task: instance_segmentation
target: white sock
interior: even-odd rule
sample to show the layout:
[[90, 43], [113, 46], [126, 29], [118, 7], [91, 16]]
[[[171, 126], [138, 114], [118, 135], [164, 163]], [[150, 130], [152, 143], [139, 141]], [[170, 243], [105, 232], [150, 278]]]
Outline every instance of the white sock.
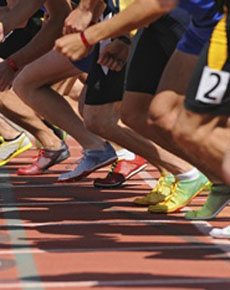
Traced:
[[185, 173], [181, 174], [175, 175], [177, 179], [181, 180], [179, 181], [186, 180], [192, 180], [198, 178], [199, 174], [198, 168], [197, 170], [195, 167], [193, 169]]
[[135, 158], [135, 154], [132, 152], [126, 149], [122, 149], [116, 152], [119, 159], [134, 160]]

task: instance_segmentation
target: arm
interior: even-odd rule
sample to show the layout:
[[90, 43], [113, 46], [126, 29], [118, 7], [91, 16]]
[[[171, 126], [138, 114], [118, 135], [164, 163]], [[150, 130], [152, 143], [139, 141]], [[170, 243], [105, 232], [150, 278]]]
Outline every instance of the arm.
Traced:
[[47, 10], [49, 14], [49, 18], [46, 24], [44, 24], [40, 31], [37, 34], [26, 46], [9, 57], [15, 62], [15, 63], [18, 68], [21, 68], [48, 52], [53, 46], [56, 39], [61, 35], [63, 24], [65, 19], [68, 15], [71, 10], [69, 4], [64, 0], [52, 1], [54, 0], [48, 0], [46, 6]]
[[[47, 22], [32, 40], [28, 44], [18, 51], [10, 56], [10, 60], [1, 62], [0, 65], [0, 91], [3, 91], [9, 87], [15, 77], [17, 69], [22, 69], [26, 65], [35, 60], [46, 53], [51, 50], [57, 37], [61, 36], [62, 29], [64, 21], [67, 16], [71, 10], [69, 4], [66, 0], [60, 0], [56, 1], [52, 0], [47, 0], [46, 7], [49, 13], [49, 18]], [[9, 65], [8, 61], [11, 61], [11, 64]], [[13, 66], [11, 65], [13, 61]]]
[[135, 0], [130, 6], [118, 14], [110, 20], [106, 20], [102, 22], [90, 27], [85, 31], [85, 35], [89, 43], [93, 45], [104, 39], [113, 38], [127, 33], [134, 29], [142, 27], [156, 20], [163, 15], [167, 13], [176, 6], [176, 0]]
[[83, 31], [89, 26], [91, 22], [97, 22], [97, 21], [104, 9], [104, 2], [101, 0], [81, 0], [80, 4], [79, 5], [69, 16], [65, 21], [65, 24], [63, 30], [63, 34], [68, 34], [76, 32]]
[[42, 6], [45, 1], [46, 0], [19, 0], [13, 8], [7, 11], [7, 13], [1, 13], [0, 20], [2, 23], [5, 35], [11, 31], [12, 30], [13, 30], [24, 21], [28, 19]]
[[72, 59], [73, 60], [77, 60], [87, 55], [89, 47], [97, 43], [102, 40], [119, 36], [127, 33], [136, 28], [138, 28], [148, 24], [156, 20], [163, 15], [168, 12], [176, 6], [178, 0], [135, 0], [130, 6], [112, 18], [99, 23], [89, 27], [82, 33], [67, 35], [57, 40], [55, 44], [55, 49], [64, 55]]

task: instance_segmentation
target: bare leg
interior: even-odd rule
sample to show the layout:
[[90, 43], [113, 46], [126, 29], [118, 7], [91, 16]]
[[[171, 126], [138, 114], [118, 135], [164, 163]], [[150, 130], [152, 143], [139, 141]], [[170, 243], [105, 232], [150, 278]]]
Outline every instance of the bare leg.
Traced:
[[146, 139], [129, 128], [124, 125], [118, 122], [119, 117], [119, 113], [114, 111], [115, 103], [109, 103], [109, 104], [93, 106], [87, 105], [84, 106], [84, 120], [87, 126], [90, 130], [96, 134], [100, 135], [102, 137], [117, 143], [121, 146], [128, 149], [136, 154], [140, 155], [146, 159], [152, 164], [157, 167], [160, 171], [169, 172], [175, 174], [179, 174], [190, 170], [192, 167], [188, 164], [182, 160], [168, 152], [152, 142]]
[[41, 120], [32, 109], [25, 105], [13, 91], [9, 91], [1, 93], [0, 104], [0, 109], [3, 114], [8, 118], [23, 128], [27, 130], [39, 140], [42, 144], [45, 149], [56, 150], [60, 148], [61, 142], [53, 133]]
[[19, 134], [20, 136], [20, 132], [12, 126], [4, 119], [1, 116], [0, 119], [0, 135], [5, 139], [10, 139], [8, 140], [16, 138]]
[[[85, 149], [104, 150], [104, 144], [102, 140], [86, 130], [81, 119], [76, 114], [66, 100], [49, 86], [61, 80], [78, 74], [79, 72], [67, 59], [54, 51], [52, 51], [25, 68], [15, 81], [15, 90], [24, 101], [47, 120], [63, 129], [82, 145], [81, 146]], [[49, 68], [44, 71], [44, 67]]]

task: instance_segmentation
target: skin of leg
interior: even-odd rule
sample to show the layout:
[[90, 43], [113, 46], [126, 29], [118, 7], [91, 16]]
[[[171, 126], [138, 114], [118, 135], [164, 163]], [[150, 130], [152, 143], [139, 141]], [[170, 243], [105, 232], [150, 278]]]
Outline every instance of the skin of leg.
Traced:
[[16, 138], [20, 133], [17, 129], [10, 125], [4, 118], [0, 117], [0, 135], [5, 139], [10, 139], [8, 140]]
[[206, 169], [209, 172], [214, 176], [214, 182], [224, 182], [222, 171], [222, 166], [224, 155], [228, 148], [228, 141], [230, 138], [230, 129], [228, 126], [228, 117], [223, 117], [219, 116], [217, 117], [206, 114], [197, 114], [193, 112], [187, 110], [183, 108], [180, 113], [173, 131], [174, 133], [174, 137], [178, 143], [189, 152], [189, 154], [194, 156]]
[[70, 62], [70, 61], [61, 55], [54, 51], [50, 51], [50, 52], [29, 65], [19, 74], [14, 83], [14, 89], [22, 100], [46, 119], [52, 123], [63, 129], [76, 140], [80, 143], [84, 150], [85, 149], [104, 150], [104, 144], [102, 140], [88, 131], [85, 127], [81, 119], [77, 116], [72, 108], [66, 100], [59, 94], [52, 89], [51, 85], [69, 77], [76, 76], [79, 72]]
[[230, 170], [229, 166], [230, 162], [230, 154], [229, 145], [228, 148], [226, 152], [225, 153], [223, 162], [222, 167], [223, 177], [226, 184], [230, 185]]
[[39, 140], [45, 149], [54, 150], [58, 150], [61, 145], [61, 141], [57, 137], [41, 120], [38, 116], [32, 109], [22, 102], [22, 100], [13, 92], [15, 91], [10, 90], [0, 94], [0, 110], [7, 118], [11, 120], [18, 125], [28, 131]]
[[[192, 164], [198, 168], [203, 172], [211, 179], [215, 178], [211, 173], [207, 171], [207, 168], [201, 165], [199, 160], [198, 160], [183, 150], [175, 141], [173, 137], [173, 129], [179, 113], [181, 111], [184, 98], [184, 94], [187, 88], [192, 73], [197, 62], [197, 56], [184, 53], [176, 50], [167, 65], [159, 85], [156, 96], [154, 97], [152, 101], [150, 95], [146, 95], [146, 100], [141, 102], [137, 93], [126, 92], [124, 100], [122, 118], [125, 123], [139, 133], [153, 141], [165, 149]], [[142, 113], [143, 108], [150, 106], [146, 114]], [[147, 97], [150, 104], [147, 101]]]
[[168, 152], [152, 142], [138, 134], [120, 122], [118, 122], [120, 116], [119, 112], [116, 108], [117, 103], [110, 103], [102, 105], [84, 105], [84, 120], [86, 127], [94, 133], [104, 138], [116, 143], [121, 146], [128, 149], [133, 152], [142, 156], [161, 171], [168, 172], [172, 172], [173, 174], [177, 174], [182, 173], [190, 169], [186, 167], [186, 163]]

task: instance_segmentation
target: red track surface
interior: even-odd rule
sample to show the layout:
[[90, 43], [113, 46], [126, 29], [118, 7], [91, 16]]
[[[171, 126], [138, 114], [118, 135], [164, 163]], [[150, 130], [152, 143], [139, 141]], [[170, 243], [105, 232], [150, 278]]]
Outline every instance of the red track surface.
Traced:
[[[131, 203], [133, 198], [149, 193], [152, 177], [158, 177], [157, 171], [149, 165], [146, 172], [136, 176], [122, 188], [114, 190], [97, 190], [92, 185], [92, 180], [97, 177], [105, 175], [106, 169], [101, 170], [83, 181], [73, 184], [55, 184], [58, 174], [64, 170], [67, 164], [75, 160], [80, 154], [80, 149], [70, 139], [72, 158], [63, 164], [55, 167], [53, 171], [38, 177], [19, 177], [15, 175], [16, 168], [28, 163], [34, 152], [30, 151], [13, 160], [6, 169], [2, 168], [0, 172], [1, 184], [0, 200], [1, 204], [0, 221], [0, 289], [56, 289], [101, 289], [105, 290], [142, 289], [162, 289], [179, 290], [192, 289], [225, 290], [230, 289], [230, 241], [213, 240], [208, 235], [211, 226], [227, 226], [230, 221], [230, 212], [229, 207], [224, 210], [219, 217], [210, 223], [200, 222], [191, 223], [183, 219], [183, 213], [164, 215], [147, 213], [145, 207], [137, 207]], [[203, 193], [192, 202], [190, 209], [202, 205], [207, 195]]]

